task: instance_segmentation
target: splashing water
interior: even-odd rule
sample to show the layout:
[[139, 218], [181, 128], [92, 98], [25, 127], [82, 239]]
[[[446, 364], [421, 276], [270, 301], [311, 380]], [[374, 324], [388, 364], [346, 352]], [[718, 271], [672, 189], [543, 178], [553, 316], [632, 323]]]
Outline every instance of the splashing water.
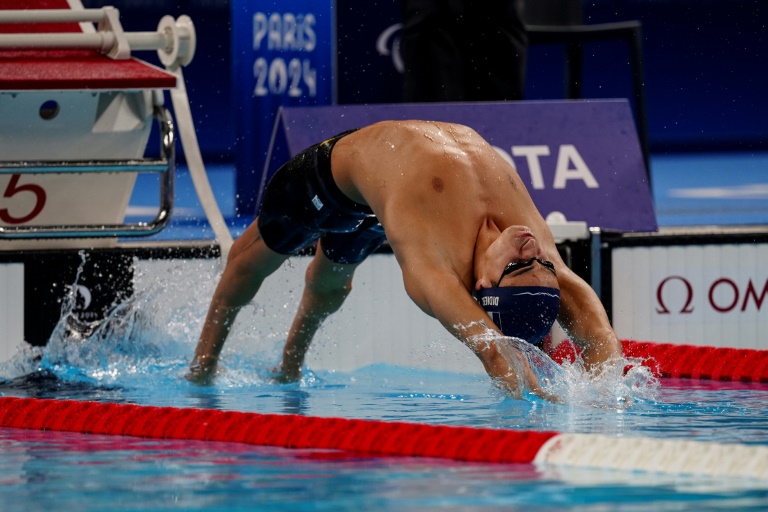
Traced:
[[[17, 354], [13, 360], [0, 366], [0, 379], [11, 379], [36, 372], [48, 372], [63, 381], [88, 383], [100, 386], [116, 385], [140, 389], [189, 386], [184, 377], [220, 269], [214, 260], [164, 261], [135, 265], [133, 295], [115, 304], [105, 319], [85, 325], [76, 316], [76, 288], [86, 257], [84, 253], [75, 280], [63, 302], [60, 319], [46, 347], [28, 347]], [[581, 362], [558, 364], [536, 348], [520, 340], [505, 337], [500, 345], [504, 356], [515, 369], [525, 360], [534, 371], [543, 390], [563, 404], [623, 410], [639, 400], [653, 400], [659, 384], [648, 369], [631, 360], [623, 359], [605, 367], [598, 373], [587, 372]], [[261, 306], [255, 304], [243, 309], [238, 317], [244, 320], [230, 338], [215, 387], [219, 389], [272, 385], [270, 370], [277, 364], [286, 333], [274, 328], [274, 324], [289, 325], [289, 321], [270, 321], [270, 314]], [[305, 370], [300, 388], [327, 385], [313, 372]], [[522, 385], [524, 399], [533, 402], [542, 401]], [[498, 334], [489, 330], [484, 342], [497, 339]], [[287, 318], [293, 311], [279, 313]]]
[[151, 294], [139, 292], [115, 306], [106, 318], [94, 324], [89, 331], [79, 330], [72, 301], [66, 300], [62, 308], [62, 314], [45, 349], [39, 365], [40, 369], [50, 371], [62, 378], [87, 380], [96, 383], [113, 383], [124, 376], [148, 374], [160, 367], [173, 367], [175, 361], [170, 356], [169, 346], [160, 347], [155, 341], [158, 330], [153, 317], [143, 306], [151, 300]]
[[[43, 376], [67, 384], [77, 383], [101, 387], [116, 386], [133, 389], [177, 389], [195, 387], [184, 379], [197, 339], [202, 329], [205, 313], [221, 270], [216, 260], [143, 260], [134, 262], [133, 293], [116, 301], [103, 319], [85, 323], [79, 316], [77, 292], [79, 281], [89, 257], [81, 251], [81, 261], [74, 280], [63, 297], [60, 317], [45, 347], [32, 347], [25, 344], [11, 360], [0, 364], [0, 382], [8, 382], [27, 377]], [[258, 303], [244, 307], [240, 314], [242, 321], [229, 339], [214, 390], [269, 384], [272, 380], [269, 371], [275, 364], [285, 340], [284, 332], [271, 330], [268, 315]], [[308, 371], [302, 383], [314, 383], [314, 374]]]
[[[104, 319], [86, 323], [77, 316], [77, 288], [88, 256], [81, 251], [81, 260], [74, 281], [63, 298], [60, 317], [45, 347], [25, 347], [10, 361], [0, 366], [0, 377], [8, 380], [36, 372], [50, 374], [64, 381], [76, 381], [101, 385], [139, 378], [144, 379], [169, 372], [178, 375], [187, 362], [188, 342], [183, 333], [173, 333], [179, 322], [184, 322], [186, 316], [179, 310], [172, 311], [175, 321], [163, 315], [163, 298], [174, 280], [165, 280], [154, 278], [155, 284], [135, 291], [132, 295], [115, 302]], [[186, 299], [190, 295], [179, 294]], [[142, 279], [139, 274], [134, 279]]]
[[572, 363], [568, 362], [559, 365], [538, 348], [520, 339], [509, 337], [503, 337], [489, 329], [486, 333], [476, 336], [473, 342], [479, 344], [496, 343], [502, 355], [516, 373], [518, 386], [523, 399], [534, 402], [543, 400], [532, 392], [524, 378], [527, 365], [532, 369], [544, 394], [563, 404], [571, 406], [586, 406], [606, 409], [621, 410], [629, 408], [637, 401], [652, 401], [656, 399], [658, 389], [660, 385], [657, 378], [637, 360], [622, 357], [614, 361], [608, 362], [590, 371], [585, 369], [583, 361], [579, 359]]

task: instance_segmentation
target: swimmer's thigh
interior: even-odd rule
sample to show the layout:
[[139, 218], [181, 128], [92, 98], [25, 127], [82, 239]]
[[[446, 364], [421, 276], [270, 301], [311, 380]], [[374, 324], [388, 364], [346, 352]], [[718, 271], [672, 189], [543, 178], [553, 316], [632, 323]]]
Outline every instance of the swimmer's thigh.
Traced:
[[259, 286], [262, 280], [278, 269], [288, 256], [272, 250], [265, 242], [259, 230], [257, 218], [238, 238], [234, 243], [230, 251], [225, 272], [232, 278], [247, 284]]
[[324, 295], [341, 292], [344, 297], [351, 289], [351, 283], [354, 273], [360, 262], [352, 263], [341, 263], [330, 260], [326, 255], [323, 249], [324, 240], [322, 239], [318, 241], [317, 250], [307, 270], [306, 277], [306, 284], [314, 293]]

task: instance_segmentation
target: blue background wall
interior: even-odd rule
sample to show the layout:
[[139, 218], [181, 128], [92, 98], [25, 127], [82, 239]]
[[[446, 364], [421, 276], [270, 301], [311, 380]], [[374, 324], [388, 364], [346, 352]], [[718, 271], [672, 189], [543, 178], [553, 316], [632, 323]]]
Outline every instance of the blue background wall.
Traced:
[[[747, 149], [768, 146], [768, 3], [764, 0], [592, 0], [584, 4], [585, 23], [595, 23], [639, 20], [643, 25], [644, 68], [651, 149], [657, 151], [670, 150]], [[379, 55], [375, 50], [375, 40], [397, 14], [398, 0], [376, 1], [373, 7], [347, 0], [338, 0], [339, 100], [342, 104], [400, 100], [398, 74], [379, 72], [391, 57]], [[587, 44], [584, 54], [584, 93], [587, 98], [632, 97], [628, 50], [622, 42]], [[526, 99], [550, 99], [562, 97], [564, 52], [561, 46], [531, 46], [528, 61], [526, 88]]]
[[[647, 109], [651, 152], [719, 150], [745, 151], [768, 148], [768, 1], [759, 0], [595, 0], [585, 3], [585, 19], [590, 23], [636, 19], [643, 22]], [[233, 96], [233, 82], [243, 70], [233, 70], [229, 2], [225, 0], [82, 0], [86, 7], [113, 5], [119, 8], [125, 30], [154, 30], [162, 15], [191, 15], [198, 33], [197, 57], [185, 71], [191, 104], [204, 157], [210, 162], [234, 162], [236, 150], [236, 121], [243, 100]], [[383, 103], [400, 101], [400, 82], [391, 55], [381, 55], [376, 48], [377, 39], [386, 28], [399, 21], [399, 0], [337, 0], [337, 67], [336, 96], [338, 103]], [[601, 43], [586, 47], [584, 85], [586, 97], [603, 98], [632, 96], [627, 49], [620, 43]], [[530, 49], [526, 90], [527, 99], [562, 98], [563, 53], [560, 47], [538, 46]], [[156, 55], [149, 53], [140, 57], [157, 63]], [[383, 45], [391, 50], [397, 34]]]

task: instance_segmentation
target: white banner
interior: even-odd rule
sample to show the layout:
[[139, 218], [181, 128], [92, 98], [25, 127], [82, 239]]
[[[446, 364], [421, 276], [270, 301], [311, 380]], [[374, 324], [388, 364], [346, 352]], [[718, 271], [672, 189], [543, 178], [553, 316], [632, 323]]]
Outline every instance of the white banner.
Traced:
[[728, 347], [768, 349], [768, 244], [732, 244], [727, 245], [674, 246], [644, 248], [616, 248], [612, 253], [613, 324], [620, 337], [626, 339]]

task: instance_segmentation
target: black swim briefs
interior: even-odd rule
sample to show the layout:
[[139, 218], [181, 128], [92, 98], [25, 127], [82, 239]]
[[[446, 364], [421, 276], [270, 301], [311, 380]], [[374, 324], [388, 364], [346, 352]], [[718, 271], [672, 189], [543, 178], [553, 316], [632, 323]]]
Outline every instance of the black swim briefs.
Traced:
[[265, 242], [270, 249], [282, 254], [296, 254], [321, 237], [323, 253], [333, 262], [346, 264], [358, 263], [363, 260], [383, 243], [386, 237], [383, 228], [369, 207], [358, 203], [345, 196], [333, 180], [330, 160], [332, 148], [339, 139], [355, 130], [350, 130], [309, 148], [292, 158], [276, 171], [266, 187], [258, 220], [258, 227]]

